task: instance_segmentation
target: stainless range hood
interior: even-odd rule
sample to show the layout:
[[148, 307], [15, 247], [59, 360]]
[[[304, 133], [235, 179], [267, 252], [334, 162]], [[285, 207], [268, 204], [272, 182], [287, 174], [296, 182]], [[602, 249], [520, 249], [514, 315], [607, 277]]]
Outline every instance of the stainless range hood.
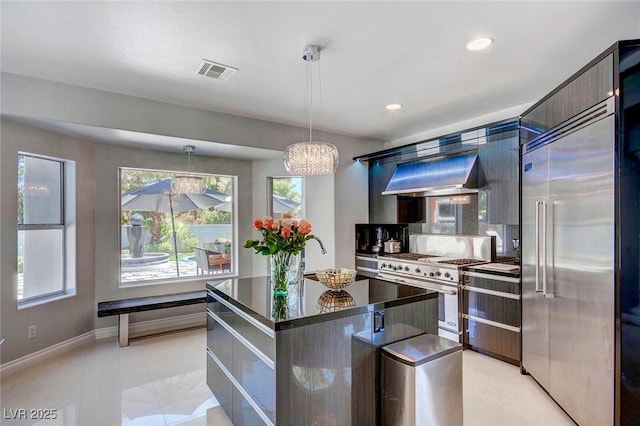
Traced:
[[434, 196], [459, 194], [464, 193], [477, 193], [478, 184], [477, 161], [477, 153], [442, 158], [430, 161], [402, 164], [397, 167], [382, 195]]

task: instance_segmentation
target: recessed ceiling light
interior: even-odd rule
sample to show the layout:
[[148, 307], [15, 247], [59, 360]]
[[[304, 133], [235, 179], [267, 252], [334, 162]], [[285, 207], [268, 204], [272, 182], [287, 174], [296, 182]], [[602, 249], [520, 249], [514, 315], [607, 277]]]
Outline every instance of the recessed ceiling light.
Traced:
[[466, 44], [466, 48], [471, 51], [476, 51], [485, 49], [491, 45], [495, 41], [491, 38], [485, 37], [481, 38], [478, 38], [470, 41]]
[[397, 103], [393, 103], [385, 106], [386, 110], [392, 111], [401, 109], [404, 106], [401, 104]]

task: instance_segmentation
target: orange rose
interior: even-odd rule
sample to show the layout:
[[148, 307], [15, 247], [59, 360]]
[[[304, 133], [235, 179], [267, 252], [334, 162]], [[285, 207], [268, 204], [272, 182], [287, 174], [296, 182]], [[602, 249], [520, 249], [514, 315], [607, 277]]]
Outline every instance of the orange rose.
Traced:
[[269, 227], [270, 229], [273, 222], [273, 218], [271, 216], [267, 216], [262, 219], [264, 228], [268, 229]]
[[283, 219], [291, 219], [292, 217], [293, 216], [289, 213], [284, 213], [282, 216]]
[[270, 228], [273, 230], [278, 230], [280, 226], [280, 222], [277, 220], [273, 220], [270, 226]]
[[255, 219], [253, 223], [254, 228], [258, 230], [262, 229], [264, 226], [264, 222], [261, 220], [263, 219]]
[[283, 238], [287, 238], [290, 237], [292, 232], [290, 227], [286, 226], [284, 226], [280, 234]]
[[299, 233], [304, 234], [308, 234], [311, 232], [312, 228], [311, 229], [311, 224], [305, 220], [300, 220], [299, 224], [297, 229]]

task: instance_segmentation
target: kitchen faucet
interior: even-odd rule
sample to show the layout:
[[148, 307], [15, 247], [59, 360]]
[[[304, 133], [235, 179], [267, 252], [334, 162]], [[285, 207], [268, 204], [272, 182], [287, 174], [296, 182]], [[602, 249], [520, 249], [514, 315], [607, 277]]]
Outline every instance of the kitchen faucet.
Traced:
[[315, 240], [319, 243], [323, 255], [327, 253], [327, 251], [324, 246], [322, 242], [318, 237], [314, 236], [310, 237]]

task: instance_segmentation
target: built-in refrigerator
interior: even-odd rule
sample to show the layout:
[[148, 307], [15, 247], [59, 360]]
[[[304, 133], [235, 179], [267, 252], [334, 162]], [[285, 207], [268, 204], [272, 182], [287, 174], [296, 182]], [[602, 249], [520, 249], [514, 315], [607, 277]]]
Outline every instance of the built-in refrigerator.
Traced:
[[614, 381], [614, 131], [613, 98], [609, 98], [594, 109], [567, 124], [580, 126], [567, 134], [559, 132], [557, 137], [524, 146], [522, 182], [522, 282], [523, 366], [580, 425], [608, 425], [613, 418]]
[[640, 306], [640, 286], [638, 273], [640, 258], [640, 155], [633, 149], [639, 143], [631, 132], [640, 122], [638, 115], [628, 113], [637, 110], [640, 103], [640, 41], [618, 42], [523, 115], [521, 119], [521, 186], [522, 312], [522, 371], [531, 375], [579, 426], [588, 426], [640, 424], [640, 352], [640, 332], [635, 336], [624, 330], [630, 315], [623, 313], [631, 307]]

